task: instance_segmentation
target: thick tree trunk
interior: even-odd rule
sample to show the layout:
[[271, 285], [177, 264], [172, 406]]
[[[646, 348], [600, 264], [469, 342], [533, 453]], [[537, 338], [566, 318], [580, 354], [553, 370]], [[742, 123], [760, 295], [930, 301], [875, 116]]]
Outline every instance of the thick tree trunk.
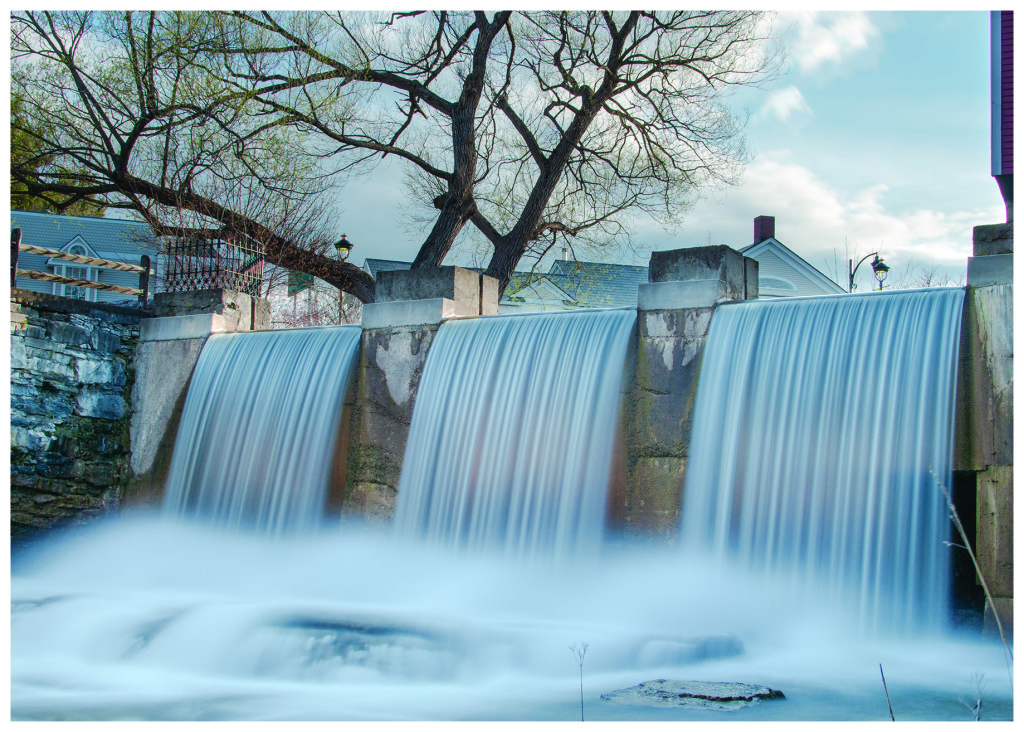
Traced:
[[508, 21], [511, 13], [506, 11], [496, 15], [492, 23], [488, 23], [483, 12], [477, 12], [477, 41], [474, 49], [472, 69], [464, 81], [459, 100], [452, 107], [453, 172], [448, 182], [448, 193], [442, 206], [439, 217], [412, 264], [413, 268], [440, 266], [461, 230], [477, 211], [473, 196], [478, 156], [475, 134], [476, 114], [483, 91], [489, 54], [494, 39]]

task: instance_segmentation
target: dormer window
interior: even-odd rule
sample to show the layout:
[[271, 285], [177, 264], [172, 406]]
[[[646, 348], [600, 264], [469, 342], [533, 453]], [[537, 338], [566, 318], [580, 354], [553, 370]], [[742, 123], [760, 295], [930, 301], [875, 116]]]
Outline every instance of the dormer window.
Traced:
[[[51, 258], [47, 261], [55, 274], [74, 279], [92, 281], [98, 281], [98, 268], [90, 265]], [[61, 283], [53, 283], [53, 294], [76, 299], [95, 301], [97, 292], [95, 288], [78, 287]], [[60, 250], [66, 253], [90, 257], [97, 256], [87, 246], [81, 243], [73, 242]]]

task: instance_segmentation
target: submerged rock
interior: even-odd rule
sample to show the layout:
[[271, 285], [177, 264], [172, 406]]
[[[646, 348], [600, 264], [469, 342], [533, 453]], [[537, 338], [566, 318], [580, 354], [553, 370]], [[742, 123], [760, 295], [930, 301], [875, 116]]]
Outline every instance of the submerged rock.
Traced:
[[601, 695], [601, 699], [612, 703], [644, 706], [733, 710], [753, 705], [764, 699], [784, 699], [785, 695], [780, 691], [758, 685], [734, 682], [681, 681], [659, 679], [645, 682], [635, 686]]

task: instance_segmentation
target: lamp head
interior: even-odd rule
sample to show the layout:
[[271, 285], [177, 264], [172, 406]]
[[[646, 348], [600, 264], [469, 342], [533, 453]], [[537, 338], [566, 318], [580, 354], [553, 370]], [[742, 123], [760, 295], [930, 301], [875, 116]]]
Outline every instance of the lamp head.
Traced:
[[884, 281], [890, 269], [890, 267], [884, 264], [883, 260], [876, 255], [871, 264], [873, 270], [876, 278], [880, 282]]

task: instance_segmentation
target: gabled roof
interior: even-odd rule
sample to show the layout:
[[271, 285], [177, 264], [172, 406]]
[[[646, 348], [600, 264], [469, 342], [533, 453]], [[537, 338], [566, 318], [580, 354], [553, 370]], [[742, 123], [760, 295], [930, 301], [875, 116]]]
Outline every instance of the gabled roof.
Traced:
[[363, 268], [368, 274], [376, 280], [379, 272], [383, 271], [400, 270], [407, 270], [411, 268], [411, 262], [369, 258], [365, 259]]
[[143, 253], [155, 254], [157, 249], [156, 238], [150, 226], [144, 223], [119, 219], [79, 216], [70, 216], [13, 210], [11, 214], [11, 229], [22, 228], [22, 243], [60, 250], [78, 237], [101, 258], [128, 262], [136, 264]]
[[648, 281], [648, 268], [641, 266], [557, 260], [552, 265], [546, 277], [573, 298], [575, 307], [615, 307], [636, 306], [639, 285]]
[[[637, 302], [638, 285], [648, 281], [647, 267], [639, 266], [557, 260], [552, 265], [548, 273], [528, 272], [513, 272], [501, 302], [520, 302], [532, 296], [523, 289], [534, 288], [532, 297], [555, 298], [568, 307], [612, 307], [635, 306]], [[409, 269], [412, 263], [399, 261], [367, 258], [364, 263], [363, 269], [376, 279], [379, 272], [384, 271]], [[467, 268], [480, 272], [480, 268]]]
[[759, 262], [759, 293], [761, 297], [797, 296], [846, 293], [843, 288], [772, 236], [739, 250], [742, 254]]
[[563, 307], [570, 307], [574, 305], [574, 298], [556, 284], [549, 275], [533, 273], [514, 272], [501, 302], [506, 304], [543, 303], [550, 305], [557, 303]]

